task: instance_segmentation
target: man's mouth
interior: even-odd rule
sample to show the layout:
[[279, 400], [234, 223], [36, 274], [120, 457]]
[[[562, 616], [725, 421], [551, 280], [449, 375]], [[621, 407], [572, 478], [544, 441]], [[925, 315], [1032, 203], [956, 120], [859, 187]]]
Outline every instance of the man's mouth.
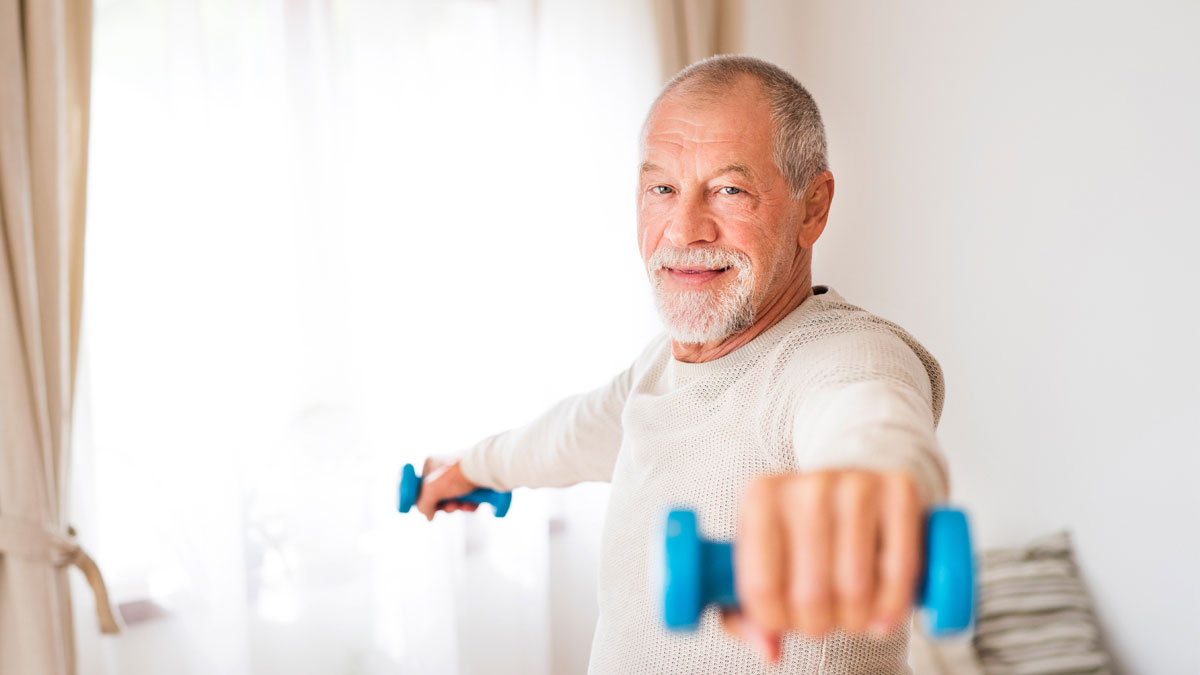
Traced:
[[669, 277], [675, 282], [682, 285], [697, 286], [708, 282], [720, 276], [724, 273], [732, 269], [731, 267], [717, 268], [694, 267], [682, 266], [680, 267], [668, 267], [662, 268], [667, 272]]

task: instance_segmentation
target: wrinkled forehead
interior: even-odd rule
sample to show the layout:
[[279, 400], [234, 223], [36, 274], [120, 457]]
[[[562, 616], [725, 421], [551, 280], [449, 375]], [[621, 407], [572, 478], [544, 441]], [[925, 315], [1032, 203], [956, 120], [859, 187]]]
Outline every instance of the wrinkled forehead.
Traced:
[[755, 87], [729, 87], [721, 91], [672, 91], [659, 100], [649, 113], [642, 129], [640, 154], [643, 161], [658, 159], [667, 160], [682, 153], [715, 153], [762, 154], [769, 159], [772, 147], [772, 122], [770, 105]]

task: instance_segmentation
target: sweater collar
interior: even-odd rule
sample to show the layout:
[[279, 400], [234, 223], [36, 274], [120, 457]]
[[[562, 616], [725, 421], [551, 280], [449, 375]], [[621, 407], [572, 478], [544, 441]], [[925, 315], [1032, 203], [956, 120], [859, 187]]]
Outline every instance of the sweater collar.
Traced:
[[785, 336], [799, 325], [809, 315], [828, 302], [840, 302], [844, 301], [836, 291], [825, 285], [813, 286], [813, 294], [798, 306], [749, 342], [728, 354], [710, 361], [699, 363], [689, 363], [676, 360], [668, 347], [668, 370], [671, 375], [671, 379], [679, 385], [684, 385], [694, 380], [726, 369], [746, 361], [772, 348]]

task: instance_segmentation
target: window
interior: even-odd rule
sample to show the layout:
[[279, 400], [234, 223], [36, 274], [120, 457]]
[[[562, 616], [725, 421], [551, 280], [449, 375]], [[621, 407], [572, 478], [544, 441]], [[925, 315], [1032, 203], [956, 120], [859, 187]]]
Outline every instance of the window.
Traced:
[[[519, 493], [509, 518], [441, 516], [435, 526], [395, 512], [395, 479], [401, 464], [457, 450], [489, 434], [523, 423], [565, 395], [596, 386], [624, 368], [658, 328], [635, 246], [633, 200], [638, 126], [657, 86], [649, 21], [637, 2], [586, 9], [556, 2], [282, 2], [100, 0], [96, 12], [84, 341], [77, 436], [77, 515], [119, 601], [146, 617], [117, 639], [100, 640], [79, 624], [85, 673], [254, 673], [561, 672], [553, 665], [581, 659], [554, 647], [589, 643], [587, 617], [559, 617], [558, 596], [595, 588], [591, 569], [556, 566], [547, 521], [575, 518], [579, 545], [597, 547], [603, 489]], [[557, 635], [564, 625], [587, 635]]]

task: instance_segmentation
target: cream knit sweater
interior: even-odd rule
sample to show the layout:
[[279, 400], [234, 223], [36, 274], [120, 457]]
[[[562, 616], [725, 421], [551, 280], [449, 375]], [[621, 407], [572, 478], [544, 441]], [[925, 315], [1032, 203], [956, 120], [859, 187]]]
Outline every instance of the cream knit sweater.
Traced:
[[683, 636], [665, 631], [658, 596], [651, 586], [650, 553], [663, 543], [656, 529], [668, 507], [687, 506], [697, 511], [700, 531], [709, 538], [734, 540], [739, 500], [749, 480], [765, 474], [833, 468], [902, 469], [913, 475], [927, 501], [944, 500], [948, 488], [944, 462], [933, 434], [944, 402], [942, 373], [935, 359], [903, 329], [848, 303], [835, 292], [819, 285], [804, 303], [746, 345], [715, 361], [693, 364], [674, 360], [666, 333], [653, 340], [629, 368], [598, 389], [563, 400], [534, 422], [483, 440], [462, 454], [461, 467], [469, 481], [497, 489], [568, 486], [581, 481], [611, 481], [612, 487], [603, 535], [599, 587], [599, 617], [588, 671], [594, 675], [636, 675], [656, 673], [802, 673], [883, 675], [907, 672], [908, 625], [882, 640], [836, 632], [818, 641], [791, 633], [785, 638], [782, 667], [769, 670], [755, 651], [724, 634], [715, 609], [707, 609], [697, 632]]

